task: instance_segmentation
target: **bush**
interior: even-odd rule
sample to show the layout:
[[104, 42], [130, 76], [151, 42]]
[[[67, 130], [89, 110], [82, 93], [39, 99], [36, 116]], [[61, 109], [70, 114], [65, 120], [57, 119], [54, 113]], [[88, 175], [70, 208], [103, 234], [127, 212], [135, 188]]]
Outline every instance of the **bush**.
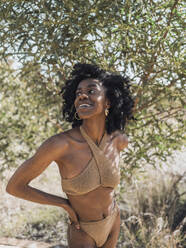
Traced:
[[159, 169], [158, 170], [152, 169], [145, 172], [140, 180], [135, 177], [134, 176], [132, 184], [127, 186], [126, 190], [122, 196], [121, 205], [121, 217], [122, 221], [120, 239], [121, 247], [130, 248], [143, 248], [183, 247], [184, 237], [184, 232], [186, 225], [184, 218], [186, 214], [186, 202], [185, 193], [180, 193], [182, 189], [181, 186], [184, 181], [184, 175], [180, 175], [171, 173], [166, 173]]

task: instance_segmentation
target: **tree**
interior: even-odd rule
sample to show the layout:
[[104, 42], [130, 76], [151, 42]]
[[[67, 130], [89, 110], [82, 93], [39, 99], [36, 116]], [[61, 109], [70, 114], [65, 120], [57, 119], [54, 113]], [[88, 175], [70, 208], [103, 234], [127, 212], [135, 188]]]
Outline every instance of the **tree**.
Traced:
[[[131, 78], [132, 90], [135, 97], [135, 104], [134, 114], [137, 121], [130, 122], [125, 131], [129, 135], [130, 143], [128, 150], [123, 153], [124, 164], [123, 169], [123, 177], [127, 170], [130, 174], [134, 169], [142, 166], [146, 163], [156, 164], [157, 159], [164, 160], [173, 150], [178, 149], [183, 145], [184, 123], [184, 77], [183, 38], [184, 28], [183, 7], [184, 1], [174, 0], [151, 0], [147, 1], [141, 0], [116, 0], [112, 1], [100, 0], [51, 0], [25, 1], [7, 0], [0, 3], [0, 54], [2, 63], [11, 59], [19, 61], [22, 66], [11, 74], [9, 65], [0, 67], [6, 77], [2, 79], [0, 89], [4, 103], [1, 107], [1, 120], [2, 144], [6, 144], [1, 151], [4, 162], [13, 161], [17, 157], [24, 156], [17, 152], [5, 148], [10, 146], [12, 138], [19, 139], [20, 145], [24, 140], [28, 148], [27, 154], [37, 146], [40, 139], [59, 131], [59, 125], [66, 129], [69, 125], [61, 119], [59, 91], [64, 81], [68, 76], [73, 64], [79, 62], [97, 63], [103, 68], [126, 74]], [[11, 109], [11, 104], [16, 106]]]

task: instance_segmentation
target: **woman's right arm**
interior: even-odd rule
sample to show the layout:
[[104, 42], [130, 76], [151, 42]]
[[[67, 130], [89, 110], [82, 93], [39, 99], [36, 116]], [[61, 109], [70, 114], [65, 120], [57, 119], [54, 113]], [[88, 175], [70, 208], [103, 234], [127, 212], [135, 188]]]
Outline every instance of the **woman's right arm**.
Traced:
[[34, 156], [24, 162], [15, 172], [9, 181], [6, 189], [8, 193], [17, 197], [27, 200], [42, 204], [57, 206], [64, 208], [69, 214], [71, 219], [76, 223], [78, 222], [77, 217], [74, 211], [71, 207], [68, 199], [63, 198], [52, 194], [47, 193], [38, 189], [31, 187], [29, 184], [32, 180], [40, 175], [49, 165], [53, 161], [55, 161], [62, 157], [67, 151], [69, 147], [67, 140], [63, 135], [64, 139], [57, 135], [52, 137], [47, 140], [39, 147]]

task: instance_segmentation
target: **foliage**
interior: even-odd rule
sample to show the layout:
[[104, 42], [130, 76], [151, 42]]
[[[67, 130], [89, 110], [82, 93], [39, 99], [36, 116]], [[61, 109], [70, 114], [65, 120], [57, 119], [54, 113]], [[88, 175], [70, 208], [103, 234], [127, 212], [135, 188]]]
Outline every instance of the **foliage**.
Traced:
[[[35, 85], [23, 79], [20, 81], [15, 74], [10, 74], [13, 70], [1, 67], [1, 101], [0, 106], [1, 110], [0, 117], [0, 121], [1, 125], [0, 129], [1, 137], [0, 148], [1, 160], [3, 165], [0, 169], [1, 173], [9, 166], [13, 166], [32, 155], [33, 151], [40, 145], [40, 143], [53, 134], [57, 128], [60, 129], [59, 125], [55, 119], [58, 110], [56, 102], [61, 101], [48, 92], [44, 85], [39, 83]], [[39, 78], [39, 73], [35, 71], [32, 80], [38, 82], [42, 79]], [[53, 106], [51, 109], [51, 104], [53, 101]]]
[[[178, 149], [183, 145], [184, 123], [183, 117], [184, 113], [184, 73], [183, 40], [184, 27], [183, 8], [184, 1], [174, 0], [152, 1], [120, 0], [109, 1], [103, 0], [45, 0], [31, 1], [8, 0], [0, 2], [0, 59], [1, 63], [0, 72], [1, 78], [0, 91], [1, 105], [0, 122], [1, 142], [0, 146], [3, 169], [8, 165], [12, 166], [16, 160], [22, 160], [29, 154], [45, 139], [53, 134], [69, 127], [70, 126], [61, 119], [59, 91], [75, 62], [94, 62], [106, 69], [126, 74], [131, 78], [132, 90], [137, 103], [134, 112], [137, 121], [130, 123], [126, 130], [130, 140], [129, 149], [122, 155], [126, 165], [122, 175], [124, 176], [127, 170], [130, 174], [134, 168], [142, 166], [146, 163], [156, 164], [157, 159], [165, 160], [173, 150]], [[13, 60], [19, 62], [18, 68], [13, 70], [9, 63]]]

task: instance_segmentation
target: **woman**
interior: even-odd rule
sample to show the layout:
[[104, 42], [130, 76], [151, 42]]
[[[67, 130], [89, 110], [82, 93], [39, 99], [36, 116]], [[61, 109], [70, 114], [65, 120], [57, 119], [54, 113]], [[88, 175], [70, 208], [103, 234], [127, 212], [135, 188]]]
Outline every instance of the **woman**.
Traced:
[[[118, 75], [104, 71], [95, 65], [85, 64], [76, 64], [70, 78], [62, 88], [63, 104], [63, 116], [67, 121], [72, 123], [72, 129], [62, 133], [53, 136], [47, 140], [39, 147], [34, 156], [27, 160], [19, 167], [10, 180], [7, 186], [7, 192], [15, 196], [31, 201], [43, 204], [47, 204], [64, 208], [67, 212], [71, 223], [68, 228], [68, 244], [70, 248], [93, 248], [97, 247], [112, 248], [116, 247], [118, 237], [120, 228], [120, 216], [118, 208], [114, 198], [114, 189], [119, 183], [120, 178], [119, 165], [119, 154], [128, 144], [127, 137], [121, 132], [124, 128], [126, 121], [132, 117], [133, 100], [130, 95], [128, 81], [124, 78]], [[52, 161], [56, 162], [59, 168], [62, 181], [62, 189], [67, 194], [67, 199], [46, 193], [30, 186], [29, 183], [43, 172]]]

